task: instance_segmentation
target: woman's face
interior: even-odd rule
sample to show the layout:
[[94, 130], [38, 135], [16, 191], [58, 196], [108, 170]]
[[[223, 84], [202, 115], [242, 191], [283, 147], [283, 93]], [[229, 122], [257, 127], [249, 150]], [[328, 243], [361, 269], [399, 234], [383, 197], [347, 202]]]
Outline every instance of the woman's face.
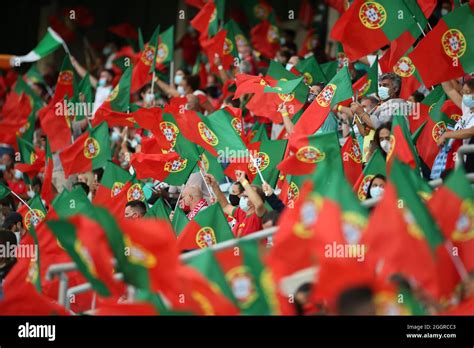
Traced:
[[389, 129], [388, 129], [385, 128], [380, 130], [379, 135], [380, 141], [386, 140], [389, 141], [390, 139], [390, 135], [391, 133]]
[[465, 83], [463, 86], [462, 90], [462, 94], [465, 95], [473, 95], [474, 97], [474, 90], [471, 90], [467, 84]]
[[375, 178], [372, 183], [371, 188], [377, 187], [384, 188], [385, 184], [385, 181], [383, 179], [379, 178]]

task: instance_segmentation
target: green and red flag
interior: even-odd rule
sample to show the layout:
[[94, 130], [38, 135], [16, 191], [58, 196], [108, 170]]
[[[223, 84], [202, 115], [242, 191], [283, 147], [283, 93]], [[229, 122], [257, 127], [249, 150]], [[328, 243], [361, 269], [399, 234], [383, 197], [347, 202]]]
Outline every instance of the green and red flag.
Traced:
[[34, 92], [30, 86], [26, 83], [22, 76], [18, 76], [18, 77], [14, 85], [13, 92], [12, 94], [16, 95], [17, 97], [21, 96], [22, 92], [29, 96], [31, 106], [34, 110], [38, 110], [45, 105], [44, 101], [42, 100], [38, 94]]
[[178, 206], [173, 210], [172, 225], [176, 237], [180, 237], [179, 236], [182, 232], [189, 222], [189, 220], [187, 217], [186, 213]]
[[371, 181], [375, 175], [380, 174], [386, 176], [386, 163], [385, 159], [381, 153], [380, 149], [376, 149], [372, 156], [365, 167], [362, 173], [354, 185], [354, 189], [358, 197], [361, 201], [366, 199], [368, 192], [368, 187]]
[[147, 212], [144, 217], [151, 218], [158, 218], [163, 220], [167, 220], [169, 223], [169, 216], [171, 212], [171, 208], [165, 202], [163, 198], [159, 198]]
[[236, 44], [233, 40], [233, 35], [230, 34], [226, 29], [222, 29], [212, 38], [203, 43], [202, 48], [206, 52], [210, 66], [210, 71], [215, 73], [219, 72], [218, 66], [214, 62], [216, 56], [220, 58], [221, 64], [224, 70], [229, 70], [233, 66], [238, 55]]
[[335, 132], [308, 135], [299, 135], [290, 146], [290, 150], [293, 154], [283, 160], [277, 167], [282, 173], [300, 176], [314, 173], [318, 171], [323, 171], [328, 174], [330, 170], [338, 170], [342, 171], [342, 164], [341, 160], [339, 140]]
[[[405, 186], [409, 182], [402, 177], [403, 173], [398, 173], [399, 162], [397, 161], [394, 166], [391, 176], [391, 181], [395, 181], [395, 186], [391, 183], [386, 184], [383, 197], [374, 210], [370, 218], [368, 226], [362, 238], [362, 243], [371, 251], [366, 253], [366, 261], [374, 270], [379, 264], [379, 277], [387, 279], [394, 274], [401, 274], [410, 280], [414, 280], [431, 295], [438, 293], [438, 280], [434, 255], [427, 240], [430, 229], [436, 229], [436, 225], [431, 220], [431, 226], [422, 223], [430, 215], [414, 191], [407, 200], [406, 194], [411, 188]], [[416, 215], [421, 212], [424, 218]], [[391, 245], [388, 251], [386, 245]], [[403, 205], [399, 205], [402, 198]]]
[[296, 69], [303, 75], [305, 84], [310, 86], [320, 82], [326, 83], [329, 81], [322, 70], [320, 66], [316, 60], [314, 56], [312, 56], [305, 59], [300, 60], [296, 65]]
[[11, 191], [9, 187], [0, 182], [0, 200], [1, 200], [9, 195], [10, 195]]
[[125, 291], [125, 284], [114, 279], [113, 255], [108, 244], [107, 236], [102, 227], [95, 221], [82, 215], [77, 215], [67, 219], [46, 221], [46, 223], [77, 266], [79, 271], [83, 274], [92, 287], [99, 295], [107, 297], [114, 295], [121, 296]]
[[452, 256], [461, 262], [468, 273], [474, 269], [474, 256], [472, 252], [474, 245], [474, 235], [472, 227], [474, 220], [473, 210], [474, 202], [474, 193], [462, 167], [459, 167], [451, 174], [447, 178], [444, 184], [434, 192], [431, 198], [428, 202], [428, 207], [433, 217], [436, 221], [442, 232], [445, 238], [450, 240], [458, 253], [452, 253]]
[[352, 88], [356, 96], [356, 99], [375, 93], [377, 93], [378, 87], [378, 59], [375, 59], [374, 63], [370, 67], [366, 74], [353, 84]]
[[[213, 156], [209, 152], [205, 151], [200, 155], [201, 159], [198, 163], [199, 167], [204, 173], [208, 173], [214, 176], [215, 179], [219, 182], [223, 181], [225, 178], [224, 170], [219, 159]], [[196, 167], [195, 171], [198, 169]]]
[[248, 131], [247, 138], [250, 143], [255, 142], [269, 140], [268, 133], [267, 134], [266, 124], [256, 121], [253, 125], [251, 129]]
[[158, 40], [158, 46], [156, 56], [156, 65], [162, 66], [167, 64], [173, 61], [174, 53], [174, 26], [170, 26], [170, 27], [159, 35]]
[[169, 223], [164, 220], [156, 219], [121, 219], [115, 220], [105, 209], [97, 208], [97, 220], [106, 231], [111, 248], [117, 261], [117, 271], [124, 273], [125, 282], [138, 288], [155, 292], [160, 291], [176, 291], [178, 287], [178, 280], [176, 276], [179, 264], [178, 253], [175, 236]]
[[86, 172], [106, 166], [107, 161], [111, 159], [111, 152], [109, 134], [109, 130], [106, 123], [102, 122], [101, 124], [83, 134], [72, 144], [60, 152], [59, 156], [64, 170], [65, 176], [68, 177], [73, 174]]
[[67, 218], [74, 215], [81, 214], [85, 214], [93, 208], [92, 204], [89, 200], [85, 192], [81, 187], [78, 186], [69, 191], [65, 189], [54, 198], [52, 205], [54, 211], [58, 217], [63, 218]]
[[85, 118], [83, 117], [92, 118], [92, 109], [91, 105], [93, 105], [93, 101], [92, 86], [91, 86], [89, 73], [87, 73], [83, 78], [78, 85], [75, 95], [71, 100], [72, 103], [78, 103], [75, 105], [83, 105], [79, 108], [76, 108], [75, 119], [77, 121]]
[[[71, 123], [74, 116], [69, 113], [68, 109], [60, 106], [57, 110], [51, 104], [41, 109], [38, 113], [41, 127], [48, 137], [52, 153], [53, 152], [57, 152], [62, 150], [70, 145], [72, 140]], [[66, 98], [63, 103], [59, 103], [64, 106], [66, 103]]]
[[429, 114], [432, 109], [436, 103], [444, 94], [442, 86], [436, 86], [420, 103], [416, 104], [419, 105], [419, 109], [415, 109], [409, 116], [409, 123], [410, 131], [412, 134], [416, 131], [427, 121], [430, 116]]
[[228, 285], [231, 289], [242, 314], [247, 315], [270, 315], [279, 313], [278, 302], [276, 295], [276, 291], [270, 271], [265, 267], [260, 258], [259, 251], [259, 242], [255, 240], [239, 240], [236, 249], [228, 249], [220, 250], [214, 253], [220, 267], [224, 273]]
[[219, 204], [217, 203], [203, 209], [191, 220], [189, 222], [179, 235], [177, 239], [177, 246], [180, 251], [206, 248], [221, 242], [234, 238], [227, 220]]
[[47, 85], [43, 77], [43, 76], [38, 69], [37, 64], [35, 63], [31, 65], [30, 69], [26, 72], [25, 77], [33, 83], [37, 83], [45, 87], [47, 86]]
[[218, 32], [219, 26], [219, 20], [223, 20], [224, 14], [224, 10], [225, 0], [211, 0], [206, 3], [201, 9], [195, 17], [191, 20], [191, 24], [197, 31], [201, 33], [201, 37], [210, 37], [214, 36]]
[[304, 39], [299, 51], [298, 52], [298, 56], [303, 57], [307, 55], [311, 55], [314, 51], [314, 50], [317, 46], [318, 42], [318, 38], [319, 34], [317, 32], [315, 28], [312, 28], [307, 31]]
[[341, 101], [345, 101], [353, 96], [352, 85], [349, 73], [347, 66], [344, 66], [331, 80], [318, 95], [313, 102], [309, 105], [296, 124], [290, 137], [290, 144], [296, 136], [300, 134], [307, 135], [315, 133], [323, 124], [332, 108]]
[[441, 135], [445, 132], [449, 126], [454, 126], [455, 121], [451, 119], [444, 113], [441, 110], [446, 100], [446, 95], [443, 94], [440, 99], [436, 102], [431, 110], [423, 128], [417, 140], [416, 147], [421, 158], [428, 167], [432, 168], [435, 159], [439, 152], [439, 148], [437, 141]]
[[399, 115], [394, 115], [392, 124], [392, 128], [390, 138], [390, 150], [387, 155], [386, 162], [387, 160], [387, 168], [390, 172], [391, 165], [394, 159], [397, 158], [402, 162], [408, 164], [412, 168], [420, 168], [420, 162], [418, 154], [412, 140], [406, 117]]
[[29, 209], [26, 205], [22, 205], [18, 210], [18, 214], [19, 212], [22, 216], [22, 220], [24, 228], [28, 231], [39, 224], [39, 223], [45, 219], [46, 213], [46, 209], [43, 204], [40, 196], [36, 195], [27, 203], [30, 208]]
[[15, 164], [15, 168], [23, 173], [25, 181], [29, 184], [32, 179], [44, 168], [45, 164], [45, 152], [38, 148], [35, 148], [33, 144], [21, 138], [17, 137], [17, 141], [18, 147], [21, 157], [21, 163]]
[[[237, 307], [211, 282], [207, 279], [198, 271], [194, 268], [184, 265], [180, 265], [177, 274], [179, 281], [179, 290], [171, 295], [165, 294], [172, 304], [172, 309], [180, 312], [191, 313], [202, 316], [218, 315], [237, 315], [239, 312]], [[181, 301], [184, 297], [188, 301]]]
[[16, 141], [16, 137], [26, 138], [27, 140], [32, 141], [32, 133], [34, 130], [34, 125], [35, 117], [34, 110], [32, 110], [31, 104], [28, 96], [23, 93], [19, 98], [15, 98], [14, 102], [11, 103], [11, 110], [6, 110], [2, 108], [3, 119], [0, 123], [0, 142], [14, 146], [17, 146]]
[[264, 57], [268, 59], [273, 59], [280, 48], [280, 39], [279, 41], [280, 34], [279, 29], [277, 25], [275, 15], [273, 11], [269, 14], [268, 19], [263, 20], [252, 28], [250, 33], [252, 46], [257, 51]]
[[211, 249], [203, 249], [202, 252], [193, 257], [186, 262], [189, 266], [195, 269], [205, 277], [212, 285], [217, 287], [223, 295], [237, 305], [237, 301], [233, 293], [226, 280], [225, 275]]
[[247, 156], [244, 160], [232, 161], [225, 170], [226, 175], [235, 180], [235, 170], [241, 170], [246, 172], [250, 182], [253, 184], [262, 185], [262, 180], [258, 172], [259, 170], [264, 179], [270, 186], [274, 187], [278, 179], [279, 171], [277, 168], [278, 164], [283, 160], [286, 150], [287, 144], [287, 140], [265, 140], [248, 144], [248, 153], [253, 157]]
[[[467, 4], [459, 7], [439, 20], [438, 24], [421, 40], [413, 51], [408, 56], [415, 66], [425, 85], [430, 86], [459, 77], [474, 71], [474, 54], [470, 48], [474, 43], [474, 15], [471, 6]], [[429, 61], [437, 61], [436, 69], [433, 69], [431, 65], [425, 63]]]
[[[367, 0], [355, 0], [349, 8], [338, 20], [335, 24], [330, 34], [331, 38], [342, 43], [345, 51], [350, 60], [355, 60], [363, 56], [370, 54], [383, 46], [396, 39], [408, 30], [413, 37], [418, 37], [421, 33], [409, 9], [403, 1], [395, 2], [388, 0], [369, 1]], [[399, 15], [404, 12], [404, 16]]]
[[236, 44], [235, 48], [246, 45], [250, 45], [250, 44], [247, 38], [240, 27], [237, 22], [236, 22], [232, 19], [231, 19], [224, 25], [224, 29], [227, 30], [228, 36], [230, 40]]
[[131, 164], [138, 179], [152, 178], [158, 180], [166, 182], [172, 185], [181, 185], [185, 183], [197, 164], [197, 159], [191, 158], [186, 158], [181, 156], [176, 152], [170, 152], [163, 154], [154, 154], [136, 153], [131, 155]]
[[[143, 191], [141, 182], [133, 177], [130, 173], [111, 161], [106, 163], [104, 172], [99, 186], [93, 199], [93, 204], [105, 207], [114, 215], [118, 216], [123, 216], [125, 205], [131, 201], [145, 201], [145, 196]], [[122, 190], [126, 190], [123, 193]]]
[[351, 132], [347, 137], [344, 144], [341, 149], [341, 154], [344, 172], [349, 183], [350, 183], [353, 187], [362, 173], [363, 169], [362, 160], [362, 152], [357, 141]]
[[96, 126], [104, 120], [108, 122], [109, 126], [117, 125], [130, 126], [133, 121], [125, 119], [126, 123], [124, 124], [118, 122], [124, 122], [123, 117], [114, 116], [114, 112], [122, 113], [126, 113], [130, 111], [131, 80], [132, 76], [133, 67], [129, 66], [125, 71], [121, 77], [119, 83], [114, 88], [106, 100], [96, 111], [92, 120], [92, 126]]
[[142, 87], [151, 80], [152, 76], [149, 72], [153, 70], [155, 64], [157, 53], [158, 40], [160, 25], [158, 25], [155, 29], [149, 41], [145, 46], [138, 59], [133, 69], [131, 80], [131, 84], [130, 91], [133, 93], [137, 92]]
[[239, 132], [238, 126], [235, 123], [233, 115], [224, 109], [220, 109], [207, 116], [205, 116], [193, 111], [185, 110], [182, 114], [178, 112], [174, 114], [175, 119], [180, 130], [185, 138], [192, 142], [201, 146], [213, 156], [219, 156], [219, 154], [227, 154], [231, 152], [235, 152], [235, 157], [242, 157], [246, 155], [247, 148]]
[[66, 55], [64, 59], [58, 76], [54, 94], [50, 103], [53, 107], [57, 106], [55, 104], [59, 102], [63, 102], [64, 98], [70, 99], [74, 97], [74, 93], [77, 87], [76, 86], [75, 71], [70, 60], [69, 55]]
[[247, 19], [249, 23], [250, 27], [253, 27], [262, 21], [268, 20], [271, 13], [273, 13], [273, 8], [264, 0], [244, 0], [243, 4]]

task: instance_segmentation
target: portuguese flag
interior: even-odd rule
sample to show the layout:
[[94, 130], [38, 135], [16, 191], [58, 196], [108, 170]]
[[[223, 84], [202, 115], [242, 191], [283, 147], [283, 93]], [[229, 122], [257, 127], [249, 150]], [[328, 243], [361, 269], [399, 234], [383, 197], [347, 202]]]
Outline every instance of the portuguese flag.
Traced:
[[97, 110], [91, 123], [94, 127], [105, 120], [111, 126], [117, 125], [130, 126], [132, 125], [133, 119], [127, 120], [128, 119], [123, 120], [123, 117], [118, 117], [114, 115], [114, 112], [125, 113], [130, 111], [130, 104], [131, 82], [133, 67], [131, 66], [126, 69], [121, 77], [119, 82], [112, 91], [106, 100]]
[[341, 149], [341, 154], [344, 172], [348, 181], [349, 181], [352, 186], [354, 185], [362, 173], [363, 169], [362, 162], [362, 153], [358, 143], [351, 133], [346, 139], [344, 144]]
[[74, 97], [74, 93], [77, 87], [76, 84], [76, 80], [75, 71], [70, 60], [69, 55], [66, 55], [63, 61], [61, 69], [58, 76], [54, 95], [50, 103], [52, 107], [56, 107], [55, 103], [62, 102], [66, 96], [69, 100]]
[[228, 70], [234, 65], [234, 61], [238, 54], [236, 44], [233, 40], [233, 36], [227, 30], [223, 29], [218, 32], [213, 38], [206, 41], [203, 45], [203, 49], [206, 53], [210, 64], [210, 70], [215, 73], [219, 73], [218, 66], [215, 65], [214, 60], [217, 55], [220, 58], [222, 66], [224, 70]]
[[66, 177], [68, 177], [73, 174], [86, 172], [99, 168], [104, 167], [107, 161], [111, 159], [111, 152], [108, 126], [104, 121], [101, 124], [83, 134], [72, 144], [62, 151], [61, 151], [59, 155]]
[[248, 144], [248, 149], [253, 158], [247, 157], [243, 160], [231, 161], [230, 165], [225, 169], [224, 173], [235, 181], [235, 170], [241, 170], [247, 173], [250, 182], [253, 184], [261, 185], [262, 181], [256, 167], [259, 169], [264, 179], [272, 187], [277, 183], [279, 172], [277, 166], [283, 159], [286, 151], [287, 141], [285, 140], [265, 140]]
[[322, 125], [325, 121], [330, 111], [335, 105], [352, 97], [353, 96], [352, 85], [348, 69], [347, 67], [343, 67], [331, 80], [308, 107], [296, 124], [290, 137], [290, 145], [297, 134], [302, 134], [306, 135], [315, 133]]
[[246, 155], [247, 147], [243, 141], [233, 117], [227, 110], [220, 109], [207, 116], [205, 116], [193, 111], [185, 110], [183, 114], [178, 113], [174, 114], [178, 126], [183, 135], [190, 141], [201, 146], [213, 156], [219, 156], [219, 152], [224, 155], [232, 151], [236, 152], [236, 157], [242, 157]]
[[93, 205], [89, 200], [85, 192], [82, 188], [78, 186], [69, 191], [65, 189], [60, 193], [56, 196], [52, 203], [53, 208], [58, 217], [63, 218], [67, 218], [74, 215], [79, 214], [85, 214], [92, 209]]
[[378, 88], [378, 59], [376, 59], [369, 69], [365, 75], [361, 77], [358, 81], [353, 84], [352, 88], [357, 97], [357, 99], [377, 92]]
[[305, 84], [310, 86], [317, 83], [326, 83], [330, 80], [328, 80], [314, 56], [310, 56], [308, 58], [300, 60], [296, 65], [296, 69], [303, 75]]
[[169, 216], [171, 212], [171, 208], [166, 204], [163, 198], [159, 198], [147, 212], [144, 217], [153, 218], [158, 218], [163, 220], [167, 220], [169, 223]]
[[138, 179], [152, 178], [157, 180], [164, 181], [172, 185], [180, 185], [185, 183], [197, 164], [197, 160], [194, 159], [181, 157], [177, 152], [169, 152], [164, 154], [152, 154], [138, 153], [132, 154], [131, 160], [131, 164], [135, 172]]
[[[55, 108], [51, 104], [41, 109], [38, 113], [41, 127], [46, 134], [49, 140], [52, 153], [54, 152], [60, 151], [67, 147], [71, 144], [72, 133], [71, 132], [71, 123], [74, 115], [69, 115], [66, 108], [66, 114], [58, 115]], [[66, 103], [67, 99], [63, 102]], [[62, 111], [59, 108], [58, 111]]]
[[179, 262], [175, 236], [170, 225], [165, 220], [155, 219], [136, 219], [132, 220], [122, 219], [115, 220], [105, 209], [97, 207], [95, 212], [96, 220], [105, 230], [111, 247], [118, 264], [117, 271], [123, 272], [125, 283], [130, 284], [138, 288], [151, 291], [175, 291], [179, 288], [176, 276], [178, 269]]
[[73, 103], [87, 103], [78, 105], [84, 105], [84, 107], [79, 108], [78, 113], [75, 114], [75, 120], [77, 121], [82, 119], [85, 117], [92, 118], [92, 108], [88, 109], [88, 105], [92, 105], [93, 101], [92, 86], [91, 86], [89, 73], [87, 73], [80, 82], [78, 86], [75, 94], [71, 101]]
[[326, 167], [334, 169], [331, 164], [337, 163], [337, 167], [342, 170], [342, 164], [340, 160], [340, 147], [338, 138], [336, 133], [332, 132], [328, 133], [316, 134], [307, 136], [303, 135], [299, 135], [294, 138], [294, 142], [290, 146], [290, 150], [293, 154], [282, 161], [277, 167], [282, 173], [301, 176], [313, 173]]
[[[179, 292], [173, 293], [174, 297], [164, 294], [171, 300], [173, 309], [180, 312], [191, 313], [202, 316], [217, 315], [237, 315], [238, 311], [237, 307], [219, 291], [219, 289], [194, 268], [184, 265], [180, 265], [177, 275], [179, 280], [180, 287]], [[184, 297], [188, 301], [181, 301]]]
[[[267, 76], [262, 80], [253, 79], [253, 88], [248, 90], [247, 93], [257, 92], [246, 105], [246, 108], [254, 113], [255, 115], [269, 118], [275, 123], [282, 123], [282, 117], [278, 109], [280, 105], [284, 104], [291, 118], [305, 105], [308, 92], [308, 87], [305, 85], [302, 77], [298, 78], [292, 73], [288, 71], [279, 63], [271, 61]], [[257, 93], [263, 87], [263, 93]], [[259, 83], [260, 87], [256, 84]]]
[[215, 36], [218, 31], [219, 25], [219, 20], [223, 21], [224, 13], [225, 0], [213, 0], [207, 2], [201, 9], [195, 17], [191, 20], [191, 24], [197, 31], [201, 33], [201, 37]]
[[442, 134], [447, 130], [448, 126], [452, 126], [456, 123], [444, 113], [441, 110], [446, 100], [446, 95], [443, 93], [442, 97], [436, 102], [431, 110], [423, 128], [418, 138], [416, 145], [416, 147], [420, 156], [428, 167], [432, 168], [435, 158], [439, 152], [439, 148], [437, 141]]
[[51, 220], [46, 222], [47, 225], [76, 264], [79, 270], [85, 277], [99, 295], [107, 297], [114, 295], [121, 296], [125, 291], [125, 285], [121, 282], [116, 281], [114, 278], [113, 255], [108, 244], [107, 236], [101, 226], [96, 222], [84, 216], [78, 215], [68, 219], [60, 220]]
[[269, 20], [264, 20], [252, 28], [250, 33], [252, 46], [265, 58], [269, 59], [273, 59], [280, 48], [279, 35], [280, 37], [279, 29], [276, 23], [275, 16], [273, 12], [269, 16]]
[[419, 158], [411, 137], [406, 117], [400, 115], [396, 115], [393, 119], [391, 134], [390, 139], [391, 147], [386, 159], [387, 163], [387, 168], [389, 169], [395, 157], [404, 163], [408, 164], [412, 168], [420, 168]]
[[[412, 52], [408, 56], [415, 66], [425, 85], [430, 86], [459, 77], [474, 71], [474, 51], [470, 48], [474, 43], [474, 16], [470, 5], [465, 5], [459, 7], [439, 20], [438, 24], [423, 38]], [[433, 69], [431, 65], [425, 63], [431, 61], [436, 61], [436, 69]]]
[[33, 144], [21, 138], [17, 137], [18, 148], [21, 156], [21, 163], [15, 165], [15, 168], [23, 173], [25, 181], [29, 184], [31, 179], [33, 179], [43, 168], [45, 164], [45, 154], [42, 150], [34, 148]]
[[428, 202], [428, 207], [433, 217], [436, 221], [444, 236], [451, 241], [454, 247], [457, 247], [457, 254], [452, 256], [462, 262], [467, 272], [471, 272], [474, 268], [474, 256], [472, 252], [474, 245], [474, 236], [472, 231], [473, 219], [472, 209], [470, 210], [474, 203], [474, 193], [462, 167], [459, 167], [448, 176], [443, 186], [436, 190]]
[[362, 201], [366, 199], [368, 191], [368, 186], [370, 182], [375, 175], [380, 174], [386, 176], [386, 162], [379, 148], [373, 154], [364, 169], [362, 173], [354, 185], [354, 189], [357, 193], [358, 198]]
[[6, 197], [11, 193], [11, 190], [7, 186], [0, 182], [0, 200], [1, 200]]
[[236, 306], [238, 303], [228, 283], [227, 283], [225, 275], [211, 249], [204, 249], [202, 252], [185, 262], [191, 267], [195, 269], [208, 280], [210, 284], [217, 287], [222, 294], [228, 299], [232, 301]]
[[[399, 172], [401, 164], [396, 160], [391, 176], [391, 180], [396, 186], [390, 182], [386, 184], [383, 197], [374, 209], [369, 221], [368, 227], [361, 240], [370, 252], [366, 252], [366, 262], [374, 268], [378, 265], [382, 265], [379, 276], [385, 280], [393, 274], [401, 274], [409, 279], [413, 279], [424, 289], [436, 297], [439, 287], [434, 254], [430, 248], [429, 237], [431, 231], [437, 230], [436, 224], [432, 221], [426, 208], [415, 192], [409, 190], [413, 189], [408, 180], [403, 179], [403, 171]], [[404, 204], [400, 208], [400, 198]], [[387, 249], [387, 245], [392, 246]]]
[[237, 45], [235, 49], [239, 46], [246, 45], [250, 45], [250, 44], [247, 38], [240, 27], [237, 22], [236, 22], [232, 19], [231, 19], [224, 25], [224, 29], [227, 30], [228, 36], [231, 41]]
[[267, 315], [278, 314], [276, 292], [270, 271], [265, 267], [260, 258], [259, 251], [259, 241], [253, 240], [239, 240], [236, 249], [226, 249], [215, 252], [214, 255], [218, 261], [220, 267], [224, 273], [228, 285], [231, 289], [242, 314], [247, 315]]
[[183, 210], [178, 206], [173, 210], [172, 225], [176, 237], [180, 237], [179, 236], [182, 232], [189, 222], [189, 220]]
[[[217, 158], [213, 156], [208, 152], [204, 150], [204, 151], [201, 155], [201, 159], [198, 163], [199, 167], [204, 173], [208, 173], [214, 176], [217, 181], [220, 182], [224, 180], [225, 178], [224, 170], [221, 164]], [[196, 172], [198, 168], [195, 168], [195, 172]]]
[[436, 102], [438, 102], [444, 94], [442, 86], [436, 86], [419, 104], [418, 102], [419, 108], [419, 112], [413, 112], [409, 117], [409, 125], [410, 131], [413, 135], [430, 117], [429, 114]]
[[[330, 35], [333, 40], [341, 42], [348, 57], [352, 61], [376, 51], [376, 50], [394, 40], [407, 31], [411, 32], [413, 37], [417, 37], [421, 34], [415, 21], [412, 16], [410, 11], [403, 1], [399, 2], [388, 0], [369, 1], [367, 0], [355, 0], [346, 12], [338, 19], [333, 28]], [[399, 16], [400, 12], [407, 15]]]
[[0, 142], [16, 146], [15, 138], [18, 136], [28, 138], [32, 140], [32, 136], [34, 129], [34, 124], [35, 116], [30, 103], [29, 98], [26, 94], [22, 94], [20, 98], [12, 104], [12, 110], [7, 112], [2, 108], [4, 118], [0, 124]]
[[229, 239], [233, 239], [233, 235], [227, 220], [219, 204], [214, 204], [202, 210], [186, 225], [177, 238], [177, 244], [180, 251], [206, 248]]
[[14, 94], [19, 97], [23, 93], [27, 94], [30, 98], [30, 103], [33, 109], [36, 110], [40, 109], [45, 104], [42, 100], [32, 89], [25, 81], [22, 76], [18, 76], [18, 77], [15, 83], [13, 91]]
[[155, 62], [156, 56], [157, 56], [156, 52], [158, 44], [158, 40], [160, 25], [158, 25], [152, 35], [149, 42], [145, 45], [144, 49], [141, 53], [139, 58], [136, 63], [133, 69], [131, 81], [131, 92], [134, 93], [144, 86], [145, 84], [151, 80], [150, 70], [152, 72]]
[[159, 42], [157, 51], [156, 56], [156, 65], [164, 65], [169, 63], [173, 60], [174, 54], [174, 26], [170, 26], [170, 27], [159, 35], [158, 42]]
[[315, 28], [312, 28], [307, 31], [304, 39], [299, 51], [298, 52], [298, 56], [303, 57], [307, 56], [305, 55], [310, 55], [316, 47], [318, 38], [317, 37], [318, 34]]
[[[133, 177], [130, 173], [111, 161], [106, 163], [104, 172], [99, 186], [93, 200], [93, 204], [105, 207], [114, 215], [121, 213], [122, 215], [127, 202], [138, 200], [141, 201], [145, 201], [145, 196], [143, 191], [141, 182]], [[121, 191], [125, 189], [125, 193]]]
[[18, 214], [19, 212], [22, 216], [22, 220], [24, 228], [28, 231], [31, 231], [32, 228], [36, 226], [45, 219], [46, 213], [46, 209], [43, 204], [40, 196], [37, 195], [28, 202], [28, 206], [32, 209], [30, 210], [26, 205], [22, 205], [18, 210]]
[[244, 0], [243, 3], [244, 8], [247, 20], [249, 23], [250, 27], [253, 27], [262, 21], [269, 19], [270, 14], [273, 13], [273, 8], [264, 0]]

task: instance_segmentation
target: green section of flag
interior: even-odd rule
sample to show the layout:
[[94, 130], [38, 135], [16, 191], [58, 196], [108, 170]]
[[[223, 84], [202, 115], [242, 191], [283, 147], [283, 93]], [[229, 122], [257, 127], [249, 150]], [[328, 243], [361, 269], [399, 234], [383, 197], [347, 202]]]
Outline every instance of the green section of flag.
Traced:
[[69, 191], [65, 189], [55, 197], [52, 203], [54, 210], [60, 218], [66, 218], [80, 213], [85, 214], [93, 208], [92, 204], [89, 200], [85, 192], [81, 187], [78, 186]]

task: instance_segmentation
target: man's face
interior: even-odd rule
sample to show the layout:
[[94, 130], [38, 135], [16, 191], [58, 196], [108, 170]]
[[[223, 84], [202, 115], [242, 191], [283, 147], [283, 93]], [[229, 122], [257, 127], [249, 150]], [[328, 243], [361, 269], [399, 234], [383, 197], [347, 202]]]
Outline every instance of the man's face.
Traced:
[[9, 155], [5, 154], [3, 154], [0, 161], [1, 161], [1, 164], [3, 164], [7, 167], [9, 167], [12, 163], [11, 157]]
[[125, 209], [125, 218], [128, 219], [135, 219], [139, 218], [139, 215], [132, 207], [128, 206]]
[[100, 74], [100, 79], [104, 79], [106, 82], [106, 86], [111, 84], [112, 80], [112, 77], [109, 72], [105, 71], [102, 71]]
[[387, 87], [389, 90], [389, 95], [393, 97], [394, 91], [393, 81], [389, 79], [383, 79], [379, 84], [380, 86]]
[[367, 112], [370, 112], [374, 107], [374, 106], [370, 100], [369, 99], [365, 99], [361, 101], [361, 105], [364, 107]]

